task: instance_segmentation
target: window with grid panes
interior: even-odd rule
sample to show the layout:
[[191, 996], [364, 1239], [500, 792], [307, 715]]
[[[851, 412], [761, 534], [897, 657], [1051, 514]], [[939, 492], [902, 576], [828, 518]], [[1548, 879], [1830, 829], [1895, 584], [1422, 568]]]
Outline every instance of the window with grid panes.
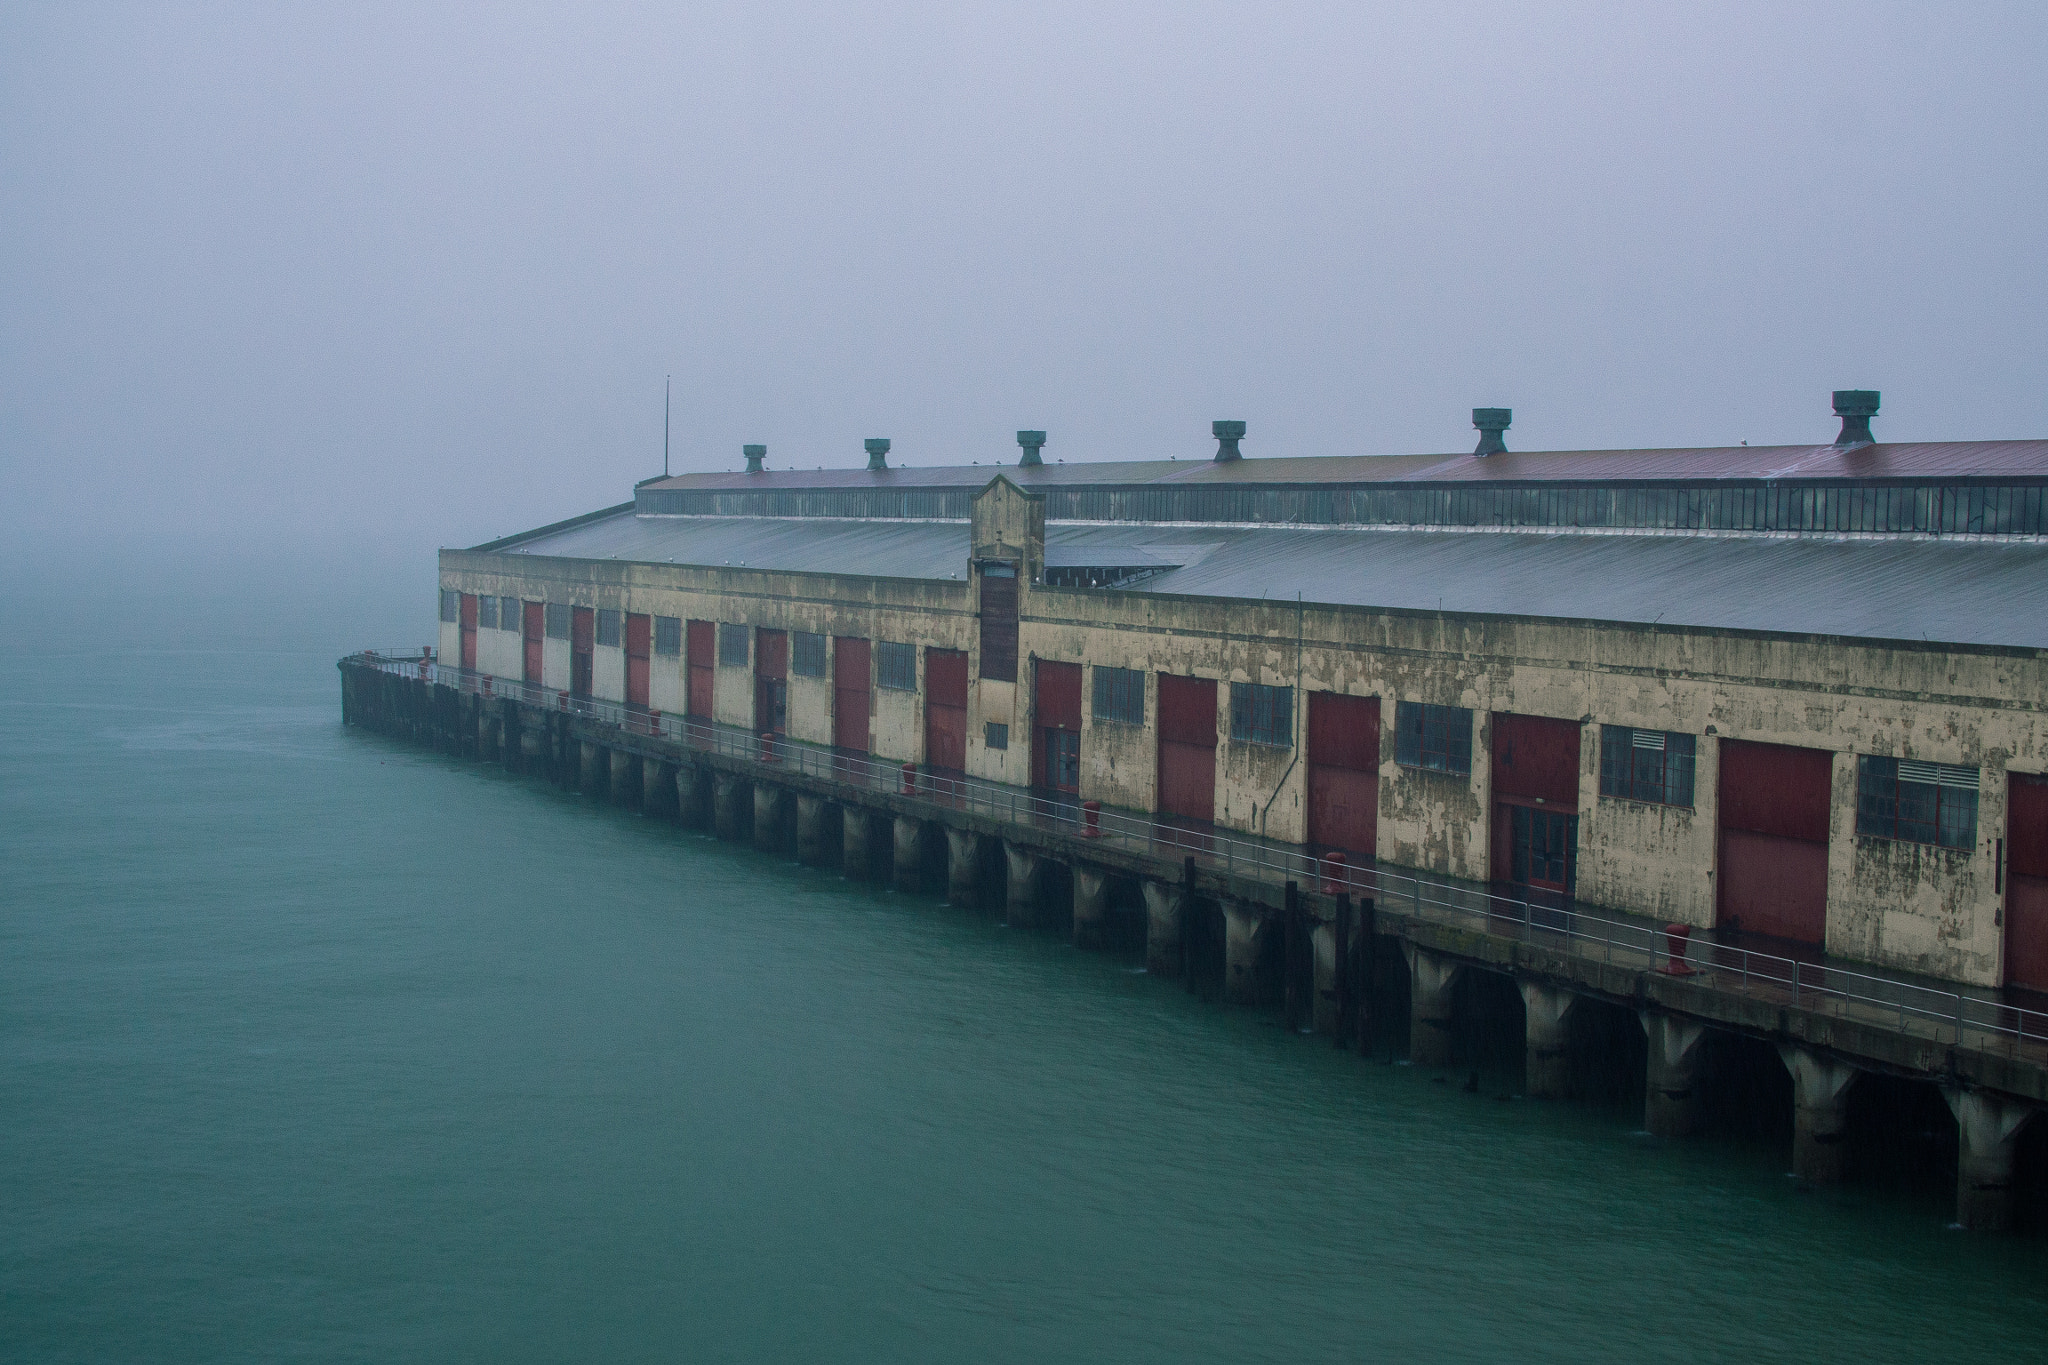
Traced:
[[985, 747], [992, 750], [1008, 750], [1009, 726], [1005, 723], [985, 722]]
[[1436, 771], [1460, 775], [1470, 775], [1473, 712], [1466, 708], [1400, 701], [1396, 705], [1396, 764], [1426, 771]]
[[1693, 806], [1696, 738], [1690, 734], [1605, 725], [1601, 726], [1601, 795], [1686, 807]]
[[653, 652], [657, 655], [679, 657], [682, 651], [683, 630], [681, 618], [656, 616], [653, 623]]
[[568, 604], [547, 603], [544, 609], [544, 623], [545, 633], [548, 638], [567, 639], [571, 636], [572, 610]]
[[1292, 725], [1293, 688], [1246, 683], [1232, 683], [1231, 688], [1231, 734], [1232, 740], [1291, 748], [1293, 740]]
[[878, 641], [873, 645], [877, 687], [895, 690], [915, 691], [917, 686], [916, 671], [916, 645]]
[[745, 666], [749, 659], [749, 628], [743, 624], [719, 623], [717, 635], [718, 663], [723, 666]]
[[1968, 849], [1975, 847], [1980, 771], [1974, 767], [1859, 755], [1857, 833], [1861, 836]]
[[478, 598], [478, 628], [483, 629], [496, 629], [498, 625], [498, 598], [494, 596], [483, 596]]
[[827, 650], [826, 637], [820, 633], [795, 631], [790, 634], [790, 670], [797, 675], [811, 677], [824, 677], [827, 672]]
[[521, 599], [513, 597], [502, 597], [500, 601], [500, 625], [503, 630], [518, 632], [523, 629]]
[[599, 609], [596, 614], [595, 631], [595, 643], [600, 646], [619, 647], [621, 643], [621, 612], [614, 609]]
[[440, 595], [440, 620], [444, 622], [459, 622], [460, 614], [460, 593], [450, 590], [441, 590]]
[[1097, 665], [1093, 669], [1093, 718], [1098, 721], [1112, 721], [1137, 725], [1144, 724], [1145, 675], [1143, 671]]

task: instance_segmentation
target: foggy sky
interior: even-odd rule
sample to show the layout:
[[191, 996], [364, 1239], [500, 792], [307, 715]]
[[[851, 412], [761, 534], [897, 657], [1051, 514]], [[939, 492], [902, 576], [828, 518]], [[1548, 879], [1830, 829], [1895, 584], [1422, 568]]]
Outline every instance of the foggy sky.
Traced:
[[675, 375], [674, 467], [736, 468], [742, 442], [766, 442], [770, 467], [862, 464], [861, 438], [891, 436], [899, 464], [1014, 461], [1016, 427], [1048, 428], [1047, 459], [1206, 458], [1212, 418], [1245, 418], [1247, 456], [1469, 450], [1472, 406], [1514, 407], [1514, 449], [1830, 440], [1829, 389], [1881, 388], [1880, 440], [2048, 436], [2048, 94], [2048, 6], [1496, 6], [1034, 5], [390, 6], [6, 6], [0, 37], [0, 535], [29, 553], [114, 543], [155, 553], [331, 554], [352, 543], [426, 555], [623, 500], [661, 461], [663, 375]]

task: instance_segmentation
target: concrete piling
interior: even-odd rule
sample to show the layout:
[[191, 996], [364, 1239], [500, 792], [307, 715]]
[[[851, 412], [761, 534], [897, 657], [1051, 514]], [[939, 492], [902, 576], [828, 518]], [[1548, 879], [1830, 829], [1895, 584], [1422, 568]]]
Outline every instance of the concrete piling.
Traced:
[[678, 764], [675, 770], [674, 778], [677, 821], [688, 828], [702, 828], [711, 822], [710, 781], [708, 775], [692, 764]]
[[580, 743], [578, 751], [579, 760], [576, 783], [578, 790], [586, 795], [603, 796], [609, 772], [608, 760], [604, 749], [595, 743], [585, 741]]
[[718, 839], [737, 842], [748, 835], [752, 812], [751, 785], [740, 778], [718, 772], [713, 780], [713, 826]]
[[1040, 918], [1038, 899], [1041, 857], [1033, 852], [1006, 843], [1004, 850], [1007, 876], [1006, 912], [1009, 923], [1019, 927], [1036, 928]]
[[753, 825], [752, 836], [754, 847], [761, 852], [778, 853], [782, 852], [782, 837], [783, 817], [788, 795], [782, 788], [765, 783], [755, 783], [753, 787]]
[[1411, 1000], [1410, 1055], [1412, 1065], [1447, 1068], [1453, 1062], [1453, 991], [1463, 964], [1404, 942], [1402, 946], [1410, 970]]
[[2014, 1218], [2014, 1163], [2017, 1134], [2035, 1111], [2026, 1105], [1980, 1090], [1944, 1089], [1943, 1094], [1958, 1124], [1957, 1223], [1965, 1229], [1979, 1231], [2008, 1231]]
[[1227, 1003], [1245, 1005], [1261, 1003], [1257, 970], [1263, 914], [1261, 906], [1225, 899], [1221, 904], [1224, 923], [1225, 966], [1223, 988], [1223, 997]]
[[973, 832], [949, 828], [944, 831], [947, 842], [947, 865], [948, 873], [946, 899], [948, 904], [962, 908], [976, 908], [978, 901], [978, 888], [981, 839]]
[[1843, 1148], [1849, 1088], [1861, 1073], [1853, 1066], [1801, 1046], [1789, 1044], [1780, 1046], [1779, 1053], [1794, 1083], [1793, 1174], [1814, 1184], [1839, 1184], [1843, 1174]]
[[1076, 863], [1072, 873], [1073, 888], [1072, 941], [1077, 948], [1100, 949], [1104, 943], [1107, 909], [1108, 876], [1101, 870]]
[[1638, 1016], [1648, 1036], [1645, 1112], [1645, 1129], [1657, 1137], [1685, 1137], [1698, 1131], [1702, 1117], [1697, 1082], [1700, 1047], [1706, 1032], [1702, 1025], [1667, 1013], [1651, 1013]]
[[842, 849], [841, 866], [843, 875], [852, 880], [867, 880], [870, 876], [872, 827], [875, 816], [866, 808], [848, 804], [842, 810]]
[[652, 758], [643, 758], [641, 764], [641, 784], [640, 801], [642, 809], [650, 815], [670, 814], [675, 808], [676, 787], [674, 765]]
[[833, 809], [832, 804], [822, 797], [800, 794], [796, 797], [796, 836], [799, 861], [809, 866], [826, 866], [832, 864], [839, 851], [836, 840], [830, 836], [838, 832], [828, 828]]
[[923, 840], [923, 826], [921, 821], [908, 817], [899, 816], [894, 819], [893, 836], [893, 885], [898, 891], [914, 893], [921, 891]]
[[612, 749], [609, 755], [608, 794], [612, 800], [621, 804], [637, 804], [641, 796], [642, 777], [640, 771], [641, 761], [638, 755], [619, 749]]
[[1568, 1018], [1579, 997], [1574, 992], [1542, 982], [1524, 980], [1517, 982], [1525, 1009], [1525, 1095], [1535, 1099], [1564, 1099], [1569, 1091]]
[[1146, 910], [1146, 964], [1148, 973], [1170, 979], [1179, 977], [1183, 970], [1182, 925], [1184, 918], [1185, 892], [1179, 884], [1146, 878], [1142, 887]]

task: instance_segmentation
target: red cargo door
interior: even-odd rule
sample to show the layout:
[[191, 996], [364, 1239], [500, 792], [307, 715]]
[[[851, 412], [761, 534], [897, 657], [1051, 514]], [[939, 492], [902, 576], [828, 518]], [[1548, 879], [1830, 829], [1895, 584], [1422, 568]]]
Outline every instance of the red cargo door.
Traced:
[[538, 685], [543, 681], [544, 608], [542, 602], [522, 602], [523, 681]]
[[572, 609], [571, 639], [572, 653], [571, 692], [573, 696], [586, 698], [592, 696], [594, 648], [594, 608], [576, 607]]
[[625, 618], [626, 699], [630, 705], [648, 706], [651, 648], [651, 615], [628, 613]]
[[1718, 815], [1717, 925], [1818, 946], [1824, 944], [1833, 754], [1822, 750], [1725, 740], [1720, 743]]
[[1211, 679], [1163, 674], [1158, 675], [1158, 803], [1159, 813], [1207, 823], [1213, 821], [1217, 732], [1217, 682]]
[[687, 712], [689, 716], [709, 720], [713, 714], [713, 692], [716, 640], [715, 622], [692, 620], [687, 623]]
[[872, 678], [870, 641], [864, 638], [836, 637], [834, 641], [833, 668], [834, 701], [833, 722], [833, 743], [836, 748], [862, 753], [869, 752], [870, 707]]
[[1035, 659], [1034, 664], [1034, 739], [1032, 759], [1033, 786], [1067, 794], [1078, 794], [1081, 711], [1081, 665]]
[[1307, 744], [1308, 839], [1318, 849], [1345, 849], [1357, 863], [1372, 858], [1376, 850], [1377, 800], [1379, 788], [1380, 700], [1317, 691], [1309, 696]]
[[475, 594], [460, 594], [459, 617], [460, 643], [460, 666], [467, 670], [474, 670], [477, 664], [478, 598]]
[[1494, 803], [1489, 856], [1492, 879], [1570, 894], [1575, 885], [1575, 852], [1582, 726], [1577, 721], [1495, 712], [1491, 717], [1491, 779]]
[[926, 763], [934, 768], [956, 771], [964, 770], [968, 671], [968, 656], [964, 651], [929, 649], [925, 650], [926, 688], [925, 722], [926, 736]]
[[758, 630], [755, 653], [756, 705], [754, 727], [757, 733], [786, 734], [788, 636], [783, 630]]
[[2048, 777], [2014, 774], [2009, 776], [2006, 846], [2006, 983], [2036, 991], [2048, 991]]

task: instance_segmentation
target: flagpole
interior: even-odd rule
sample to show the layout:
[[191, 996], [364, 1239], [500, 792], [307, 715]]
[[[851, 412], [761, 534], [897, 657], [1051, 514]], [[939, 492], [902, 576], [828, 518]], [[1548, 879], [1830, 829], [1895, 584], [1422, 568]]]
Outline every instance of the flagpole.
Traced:
[[664, 478], [669, 477], [670, 384], [670, 377], [665, 376], [664, 393]]

